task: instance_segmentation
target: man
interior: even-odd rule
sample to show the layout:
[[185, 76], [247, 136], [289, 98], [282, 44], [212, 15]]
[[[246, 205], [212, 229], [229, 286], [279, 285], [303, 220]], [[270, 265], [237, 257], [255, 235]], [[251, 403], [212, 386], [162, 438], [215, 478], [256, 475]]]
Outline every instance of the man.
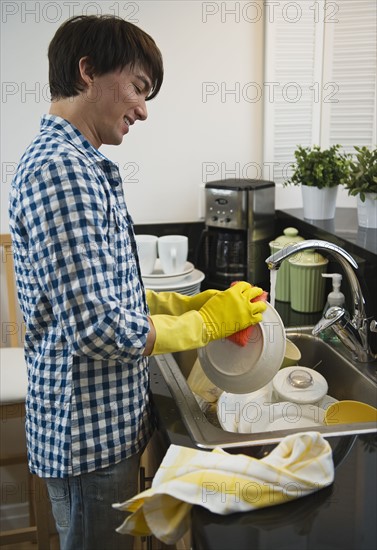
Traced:
[[98, 151], [102, 144], [119, 145], [134, 123], [147, 119], [146, 102], [158, 94], [163, 78], [162, 57], [153, 39], [137, 27], [119, 18], [111, 16], [78, 16], [70, 19], [59, 28], [49, 46], [49, 77], [52, 100], [49, 114], [43, 117], [39, 134], [23, 155], [13, 182], [10, 197], [10, 221], [19, 298], [26, 325], [25, 352], [28, 369], [29, 386], [26, 404], [26, 428], [30, 470], [46, 480], [62, 549], [131, 548], [132, 542], [114, 531], [125, 519], [110, 507], [112, 503], [126, 500], [136, 493], [139, 458], [154, 430], [149, 395], [148, 355], [198, 347], [260, 321], [266, 304], [249, 302], [263, 291], [243, 281], [225, 292], [210, 290], [191, 297], [168, 293], [149, 293], [147, 302], [141, 278], [131, 218], [126, 208], [118, 167]]

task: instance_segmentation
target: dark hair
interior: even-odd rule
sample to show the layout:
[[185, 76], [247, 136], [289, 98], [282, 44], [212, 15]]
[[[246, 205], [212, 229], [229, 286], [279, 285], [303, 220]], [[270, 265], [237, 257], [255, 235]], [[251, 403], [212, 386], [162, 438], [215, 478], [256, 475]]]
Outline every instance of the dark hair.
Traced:
[[53, 100], [76, 96], [84, 89], [79, 70], [79, 60], [83, 57], [88, 57], [96, 75], [102, 75], [128, 66], [132, 67], [139, 64], [152, 81], [152, 91], [146, 99], [150, 100], [158, 94], [163, 80], [163, 65], [162, 56], [160, 51], [151, 37], [141, 29], [119, 17], [108, 15], [90, 16], [76, 16], [69, 19], [60, 26], [53, 38], [48, 48], [50, 93]]

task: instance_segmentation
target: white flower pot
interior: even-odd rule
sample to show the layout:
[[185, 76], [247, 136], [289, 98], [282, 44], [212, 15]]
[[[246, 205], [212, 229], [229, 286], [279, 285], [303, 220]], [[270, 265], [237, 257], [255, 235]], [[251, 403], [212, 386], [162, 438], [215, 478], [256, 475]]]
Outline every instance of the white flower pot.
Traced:
[[301, 186], [302, 192], [304, 214], [305, 219], [322, 220], [333, 219], [335, 215], [336, 201], [338, 189], [338, 186], [329, 188], [320, 188], [303, 185]]
[[365, 197], [365, 201], [363, 203], [358, 195], [357, 199], [358, 226], [366, 228], [377, 228], [377, 193], [367, 193]]

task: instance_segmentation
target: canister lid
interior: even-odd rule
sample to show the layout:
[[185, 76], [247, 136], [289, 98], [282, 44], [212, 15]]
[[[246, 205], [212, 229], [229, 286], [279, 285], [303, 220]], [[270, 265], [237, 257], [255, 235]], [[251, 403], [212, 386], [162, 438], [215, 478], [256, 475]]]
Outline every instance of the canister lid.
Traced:
[[295, 265], [312, 267], [316, 267], [326, 265], [328, 262], [328, 260], [313, 249], [301, 251], [294, 255], [292, 258], [288, 259], [289, 263]]
[[303, 237], [299, 236], [297, 228], [291, 227], [284, 228], [283, 235], [278, 237], [273, 241], [269, 242], [270, 247], [277, 249], [281, 249], [291, 244], [295, 244], [296, 243], [304, 240]]

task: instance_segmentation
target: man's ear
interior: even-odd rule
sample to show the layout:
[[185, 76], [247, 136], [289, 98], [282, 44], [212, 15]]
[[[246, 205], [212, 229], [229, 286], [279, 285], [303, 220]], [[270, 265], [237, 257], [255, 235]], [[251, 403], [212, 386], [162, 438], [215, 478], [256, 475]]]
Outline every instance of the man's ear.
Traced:
[[85, 87], [89, 87], [93, 84], [94, 74], [94, 68], [89, 57], [87, 56], [86, 56], [79, 59], [79, 70], [82, 82], [83, 83]]

